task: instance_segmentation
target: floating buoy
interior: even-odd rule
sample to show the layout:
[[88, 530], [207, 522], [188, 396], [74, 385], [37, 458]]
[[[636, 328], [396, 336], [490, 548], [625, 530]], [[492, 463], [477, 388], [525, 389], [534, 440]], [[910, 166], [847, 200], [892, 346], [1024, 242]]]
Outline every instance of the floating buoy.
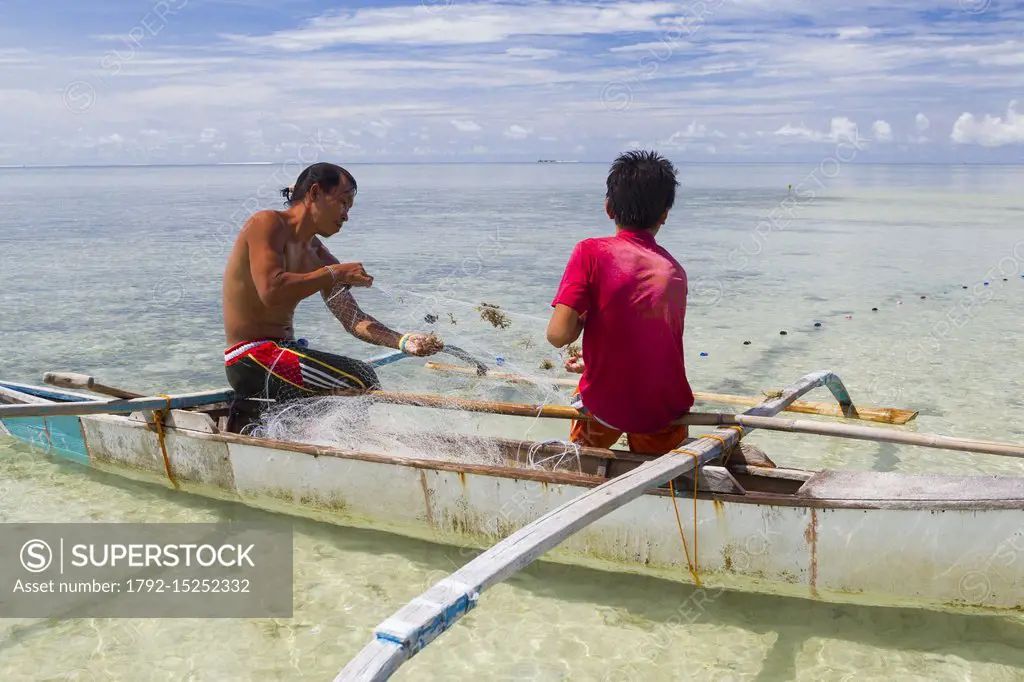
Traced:
[[780, 335], [787, 335], [788, 332], [784, 330], [782, 330], [781, 332], [780, 330]]
[[965, 285], [961, 288], [965, 289], [968, 289], [968, 286]]
[[431, 324], [435, 323], [438, 319], [436, 315], [428, 313], [429, 314], [425, 315], [424, 319], [427, 324]]
[[751, 345], [751, 342], [748, 340], [743, 342], [743, 345]]
[[1008, 278], [1005, 278], [1004, 276], [1003, 281], [1008, 281]]
[[897, 300], [896, 304], [898, 305], [902, 305], [902, 301], [901, 300]]
[[307, 348], [308, 346], [308, 341], [304, 338], [298, 338], [296, 342], [300, 347]]
[[990, 283], [988, 282], [984, 282], [984, 286], [989, 286]]
[[878, 310], [878, 308], [876, 307], [874, 307], [871, 309], [873, 312], [877, 312]]
[[845, 316], [845, 319], [852, 319], [852, 315], [849, 314]]
[[500, 366], [505, 364], [505, 358], [501, 356], [497, 356], [499, 357], [496, 357], [496, 363]]
[[922, 295], [920, 298], [923, 300], [927, 299], [926, 298], [926, 296]]
[[706, 352], [701, 352], [700, 355], [702, 357], [707, 357], [708, 355], [708, 353]]
[[823, 325], [819, 322], [815, 322], [814, 325], [816, 327], [820, 327]]

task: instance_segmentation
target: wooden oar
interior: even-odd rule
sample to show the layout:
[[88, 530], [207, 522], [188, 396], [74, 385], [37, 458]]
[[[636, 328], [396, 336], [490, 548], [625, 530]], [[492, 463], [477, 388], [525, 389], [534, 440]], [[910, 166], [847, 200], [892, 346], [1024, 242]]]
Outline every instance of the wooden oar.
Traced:
[[[489, 549], [406, 605], [376, 628], [373, 640], [335, 677], [335, 682], [368, 682], [388, 679], [403, 663], [437, 638], [476, 605], [481, 593], [522, 569], [578, 531], [612, 512], [651, 489], [664, 484], [717, 457], [720, 451], [738, 442], [738, 435], [734, 429], [719, 429], [714, 438], [704, 437], [687, 445], [687, 450], [694, 454], [670, 453], [586, 491], [549, 513], [530, 523]], [[779, 398], [769, 399], [749, 411], [750, 415], [774, 415], [798, 396], [824, 384], [841, 393], [846, 393], [837, 377], [826, 371], [812, 374], [785, 390]]]
[[[997, 442], [918, 433], [909, 433], [892, 429], [772, 417], [710, 413], [692, 413], [672, 422], [694, 426], [740, 425], [752, 428], [910, 445], [949, 450], [1017, 457], [1024, 457], [1024, 446]], [[592, 416], [584, 414], [569, 406], [484, 401], [433, 395], [414, 394], [379, 390], [370, 392], [338, 391], [334, 395], [366, 397], [383, 403], [479, 413], [559, 419], [593, 420]]]
[[[785, 411], [901, 425], [907, 423], [915, 418], [919, 412], [897, 408], [861, 407], [850, 406], [847, 410], [838, 404], [830, 404], [798, 401], [794, 401]], [[548, 385], [555, 385], [573, 388], [578, 385], [578, 379], [552, 377], [548, 379], [503, 372], [488, 371], [485, 376], [493, 379], [515, 384]], [[695, 392], [694, 397], [698, 402], [752, 406], [759, 404], [764, 398], [701, 392]], [[426, 361], [425, 369], [452, 374], [481, 376], [479, 372], [455, 365], [430, 361]]]

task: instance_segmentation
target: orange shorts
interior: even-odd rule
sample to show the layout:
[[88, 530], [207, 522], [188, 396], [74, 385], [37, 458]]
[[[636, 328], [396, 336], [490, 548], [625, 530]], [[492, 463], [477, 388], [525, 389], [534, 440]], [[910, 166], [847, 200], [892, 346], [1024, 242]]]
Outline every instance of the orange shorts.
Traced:
[[[663, 455], [679, 447], [688, 438], [688, 425], [669, 426], [657, 432], [640, 434], [628, 433], [627, 437], [629, 450], [644, 454]], [[624, 432], [612, 428], [593, 420], [572, 420], [570, 435], [570, 441], [585, 446], [610, 449], [619, 439]], [[573, 401], [582, 412], [587, 412], [578, 399], [578, 393], [573, 393]]]

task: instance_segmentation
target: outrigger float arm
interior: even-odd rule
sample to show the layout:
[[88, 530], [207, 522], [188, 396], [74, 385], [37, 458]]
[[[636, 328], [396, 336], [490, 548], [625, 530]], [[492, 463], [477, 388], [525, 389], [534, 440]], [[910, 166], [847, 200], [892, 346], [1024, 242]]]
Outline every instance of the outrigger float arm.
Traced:
[[[375, 629], [374, 637], [336, 677], [334, 682], [375, 682], [388, 679], [402, 664], [437, 638], [476, 605], [481, 593], [519, 571], [575, 533], [653, 488], [660, 486], [712, 460], [725, 448], [731, 448], [739, 442], [743, 427], [722, 428], [687, 445], [687, 453], [674, 451], [589, 490], [504, 539], [407, 604]], [[768, 399], [743, 414], [751, 416], [773, 416], [802, 395], [824, 385], [842, 405], [852, 402], [840, 379], [829, 371], [811, 373], [781, 392], [779, 397]]]

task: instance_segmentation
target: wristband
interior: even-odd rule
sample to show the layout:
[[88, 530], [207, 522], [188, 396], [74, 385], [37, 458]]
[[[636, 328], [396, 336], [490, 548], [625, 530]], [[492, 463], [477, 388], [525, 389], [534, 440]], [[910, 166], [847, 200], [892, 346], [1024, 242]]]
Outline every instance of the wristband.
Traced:
[[331, 268], [330, 266], [324, 266], [324, 269], [326, 269], [332, 277], [332, 284], [331, 291], [334, 292], [336, 291], [345, 292], [349, 291], [351, 289], [351, 285], [345, 284], [339, 287], [337, 283], [338, 281], [337, 276]]
[[400, 339], [398, 344], [398, 348], [401, 352], [405, 353], [405, 345], [408, 340], [413, 334], [404, 334]]

